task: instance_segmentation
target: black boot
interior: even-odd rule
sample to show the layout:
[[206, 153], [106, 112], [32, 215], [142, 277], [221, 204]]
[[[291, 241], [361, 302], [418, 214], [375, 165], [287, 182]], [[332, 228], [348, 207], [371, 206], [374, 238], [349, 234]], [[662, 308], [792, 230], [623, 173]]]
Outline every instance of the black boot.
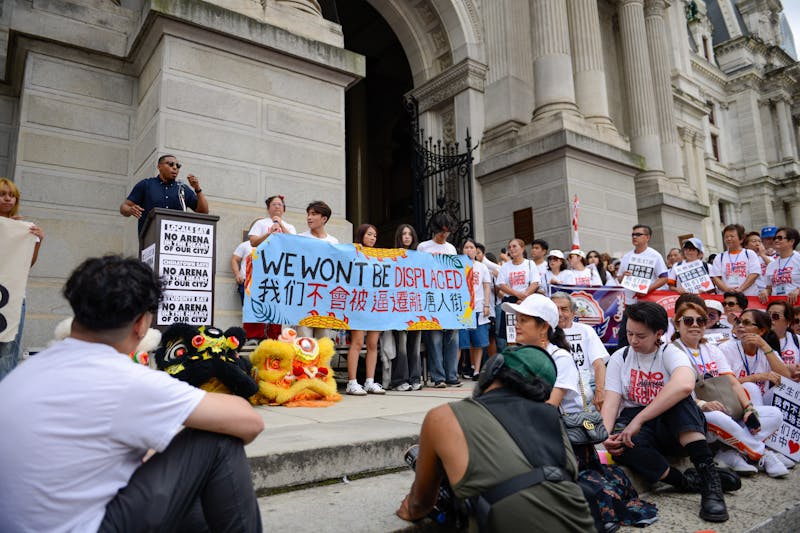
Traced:
[[712, 522], [723, 522], [728, 520], [729, 516], [724, 499], [720, 476], [713, 461], [709, 460], [704, 462], [697, 462], [696, 468], [700, 483], [701, 502], [701, 506], [699, 514], [700, 518]]
[[[741, 478], [737, 473], [729, 468], [717, 466], [717, 470], [721, 483], [722, 490], [725, 492], [732, 492], [741, 489]], [[689, 468], [683, 473], [684, 477], [684, 483], [680, 489], [683, 492], [701, 493], [701, 480], [696, 468]]]

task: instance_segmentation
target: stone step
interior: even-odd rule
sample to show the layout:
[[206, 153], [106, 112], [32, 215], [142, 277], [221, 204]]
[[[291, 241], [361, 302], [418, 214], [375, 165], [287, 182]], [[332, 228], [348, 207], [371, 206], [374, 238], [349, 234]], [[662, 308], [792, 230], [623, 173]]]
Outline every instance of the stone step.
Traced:
[[428, 388], [413, 392], [388, 392], [384, 396], [372, 395], [364, 397], [343, 396], [342, 401], [330, 407], [316, 408], [256, 407], [265, 422], [265, 431], [252, 443], [246, 447], [253, 474], [254, 485], [259, 496], [288, 488], [367, 474], [383, 473], [405, 467], [403, 456], [406, 449], [417, 441], [420, 427], [426, 413], [433, 407], [463, 398], [471, 393], [471, 383], [461, 388], [434, 389]]

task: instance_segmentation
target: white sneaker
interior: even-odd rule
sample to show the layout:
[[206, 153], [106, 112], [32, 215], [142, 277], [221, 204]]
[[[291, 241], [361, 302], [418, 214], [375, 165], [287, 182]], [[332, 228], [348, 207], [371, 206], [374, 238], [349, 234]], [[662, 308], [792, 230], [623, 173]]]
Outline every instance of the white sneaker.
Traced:
[[791, 470], [797, 464], [795, 461], [784, 455], [776, 452], [775, 454], [776, 456], [786, 468]]
[[359, 396], [363, 396], [367, 394], [367, 392], [361, 385], [356, 382], [348, 382], [346, 389], [346, 394], [351, 395]]
[[366, 382], [362, 390], [366, 391], [366, 393], [375, 394], [385, 394], [385, 390], [381, 386], [379, 383], [373, 381], [369, 382]]
[[411, 385], [405, 382], [400, 384], [393, 387], [390, 387], [390, 390], [404, 392], [411, 390]]
[[722, 449], [715, 455], [715, 461], [723, 463], [736, 472], [740, 474], [753, 474], [758, 472], [758, 468], [748, 463], [740, 453], [732, 449]]
[[767, 449], [759, 462], [759, 466], [764, 469], [767, 474], [771, 477], [782, 477], [789, 474], [788, 470], [778, 458], [776, 453]]
[[411, 384], [411, 390], [413, 391], [417, 391], [422, 389], [422, 383], [420, 382], [415, 383]]

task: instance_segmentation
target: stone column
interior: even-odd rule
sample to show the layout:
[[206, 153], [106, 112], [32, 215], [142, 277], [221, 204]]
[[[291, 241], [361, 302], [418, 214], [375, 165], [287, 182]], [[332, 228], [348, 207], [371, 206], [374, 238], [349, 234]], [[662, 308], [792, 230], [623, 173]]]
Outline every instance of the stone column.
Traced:
[[576, 101], [582, 115], [593, 123], [612, 126], [609, 112], [606, 82], [597, 0], [570, 0], [567, 2], [570, 42], [572, 52]]
[[795, 151], [794, 142], [792, 136], [790, 117], [790, 110], [785, 100], [781, 98], [776, 101], [776, 109], [780, 138], [780, 143], [781, 159], [797, 159], [797, 154]]
[[620, 0], [618, 6], [621, 38], [628, 103], [631, 143], [632, 151], [644, 157], [644, 169], [663, 176], [663, 171], [659, 133], [648, 50], [648, 45], [645, 33], [645, 24], [643, 6], [643, 0]]
[[707, 204], [709, 199], [706, 162], [705, 137], [704, 133], [697, 131], [694, 140], [696, 168], [697, 177], [696, 184], [696, 192], [698, 200], [702, 203]]
[[800, 200], [795, 199], [789, 203], [790, 211], [790, 222], [792, 227], [796, 228], [800, 226]]
[[534, 118], [555, 112], [565, 112], [577, 113], [570, 51], [569, 30], [567, 21], [566, 0], [531, 0], [531, 29], [534, 76]]
[[667, 177], [681, 184], [687, 184], [682, 174], [682, 167], [680, 147], [676, 124], [671, 79], [671, 66], [668, 54], [668, 42], [664, 17], [667, 4], [666, 0], [645, 0], [645, 23], [652, 74], [652, 78], [659, 129], [663, 168]]

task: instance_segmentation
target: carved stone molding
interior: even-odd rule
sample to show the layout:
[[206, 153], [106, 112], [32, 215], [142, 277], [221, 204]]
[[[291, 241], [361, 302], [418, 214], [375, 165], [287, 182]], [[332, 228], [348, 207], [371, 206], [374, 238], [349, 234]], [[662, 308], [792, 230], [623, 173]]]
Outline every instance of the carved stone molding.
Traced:
[[471, 59], [466, 59], [453, 66], [410, 92], [418, 101], [420, 114], [445, 102], [466, 89], [473, 89], [483, 93], [486, 78], [487, 66]]

